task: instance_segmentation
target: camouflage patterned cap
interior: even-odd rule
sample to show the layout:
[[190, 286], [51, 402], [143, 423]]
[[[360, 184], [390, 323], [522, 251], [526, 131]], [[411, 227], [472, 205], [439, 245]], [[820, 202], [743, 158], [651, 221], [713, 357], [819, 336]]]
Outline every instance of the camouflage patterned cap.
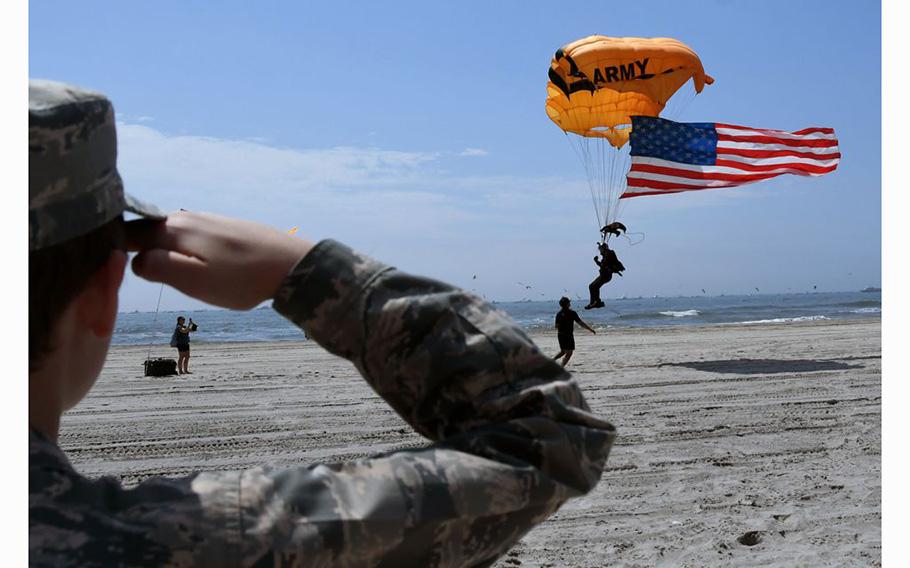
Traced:
[[124, 193], [122, 181], [116, 167], [117, 146], [113, 107], [105, 95], [62, 83], [40, 80], [29, 80], [29, 250], [33, 251], [55, 245], [87, 233], [101, 226], [126, 210], [147, 218], [164, 219], [165, 215], [156, 207], [142, 202]]

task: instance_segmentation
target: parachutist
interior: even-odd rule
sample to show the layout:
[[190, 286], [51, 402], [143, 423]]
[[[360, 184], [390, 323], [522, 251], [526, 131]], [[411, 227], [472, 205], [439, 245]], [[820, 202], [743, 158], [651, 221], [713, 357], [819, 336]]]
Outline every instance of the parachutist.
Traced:
[[620, 262], [615, 253], [605, 242], [597, 244], [600, 254], [600, 258], [594, 256], [594, 262], [599, 268], [599, 275], [589, 284], [590, 300], [589, 304], [585, 306], [585, 309], [591, 309], [605, 307], [605, 303], [600, 298], [600, 288], [611, 280], [614, 273], [622, 276], [622, 273], [625, 269], [624, 265]]

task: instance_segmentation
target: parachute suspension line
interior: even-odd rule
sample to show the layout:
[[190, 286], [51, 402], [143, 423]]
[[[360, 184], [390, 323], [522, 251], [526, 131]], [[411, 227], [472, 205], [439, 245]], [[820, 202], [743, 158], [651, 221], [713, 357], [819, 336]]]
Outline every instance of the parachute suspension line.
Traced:
[[[631, 146], [624, 149], [621, 158], [620, 179], [621, 193], [625, 193], [628, 185], [627, 182], [627, 175], [631, 166]], [[619, 203], [620, 213], [624, 210], [627, 202], [623, 200], [618, 200]]]
[[687, 88], [677, 91], [668, 101], [661, 116], [674, 121], [678, 121], [696, 98], [696, 93], [694, 87], [689, 84]]
[[[588, 138], [572, 134], [565, 132], [568, 141], [573, 150], [584, 166], [594, 209], [597, 220], [597, 223], [601, 223], [601, 209], [598, 197], [598, 186], [596, 178], [597, 176], [591, 160], [591, 150]], [[597, 229], [598, 231], [604, 224], [598, 224]]]
[[579, 141], [583, 149], [583, 158], [589, 185], [593, 205], [595, 210], [595, 214], [599, 223], [600, 217], [600, 210], [598, 198], [599, 194], [597, 172], [593, 162], [591, 144], [589, 138], [581, 137]]
[[[161, 301], [162, 296], [163, 292], [164, 284], [162, 283], [159, 293], [158, 300], [156, 306], [155, 314], [153, 318], [152, 326], [154, 329], [154, 324], [156, 323]], [[150, 358], [150, 354], [152, 346], [151, 334], [148, 345], [147, 357], [146, 362], [146, 368]]]
[[615, 152], [613, 157], [612, 174], [612, 183], [614, 188], [613, 213], [611, 221], [619, 221], [625, 208], [625, 202], [620, 197], [625, 191], [627, 185], [626, 178], [631, 162], [629, 145], [627, 144]]
[[615, 165], [616, 151], [605, 139], [601, 141], [602, 151], [604, 155], [602, 161], [602, 170], [605, 175], [605, 180], [604, 197], [605, 201], [604, 205], [605, 209], [604, 222], [601, 227], [616, 220], [614, 208], [616, 201], [614, 177], [615, 173]]
[[597, 229], [599, 231], [601, 227], [610, 222], [611, 209], [610, 178], [610, 172], [607, 168], [607, 154], [609, 146], [608, 142], [604, 139], [598, 139], [593, 142], [597, 144], [598, 152], [598, 162], [600, 178], [600, 189], [599, 193], [601, 214], [598, 220], [602, 221]]
[[610, 223], [617, 220], [615, 208], [616, 202], [616, 185], [615, 181], [616, 175], [616, 161], [617, 153], [615, 150], [610, 152], [610, 160], [608, 174], [609, 174], [609, 178], [607, 182], [609, 186], [607, 190], [608, 197], [607, 212], [605, 224]]
[[622, 149], [617, 149], [613, 154], [613, 163], [610, 172], [612, 178], [610, 182], [613, 187], [613, 195], [612, 199], [613, 203], [613, 216], [609, 221], [619, 221], [619, 209], [620, 205], [619, 198], [623, 191], [622, 183], [622, 176], [626, 175], [622, 168]]
[[589, 138], [583, 138], [583, 142], [585, 149], [585, 155], [586, 169], [589, 179], [590, 188], [596, 216], [599, 223], [600, 220], [600, 183], [594, 155], [596, 154], [597, 147]]
[[607, 169], [606, 152], [607, 143], [605, 139], [598, 138], [592, 141], [597, 150], [597, 160], [594, 167], [597, 169], [598, 177], [598, 225], [597, 230], [609, 222], [610, 213], [609, 172]]
[[609, 185], [608, 172], [606, 169], [606, 161], [605, 148], [606, 142], [599, 138], [592, 141], [595, 146], [597, 152], [595, 165], [598, 175], [598, 196], [599, 200], [598, 209], [598, 224], [601, 226], [597, 227], [598, 232], [602, 226], [609, 222], [609, 217], [610, 213], [609, 206]]
[[602, 166], [602, 170], [605, 175], [605, 182], [604, 194], [605, 202], [604, 206], [605, 208], [604, 225], [613, 221], [614, 190], [614, 186], [612, 182], [613, 172], [613, 164], [615, 156], [615, 151], [610, 144], [606, 140], [602, 140], [601, 145], [603, 153]]
[[588, 173], [588, 179], [591, 189], [591, 200], [594, 204], [594, 215], [597, 219], [598, 224], [602, 221], [601, 216], [602, 207], [600, 201], [600, 177], [597, 168], [597, 164], [594, 160], [594, 155], [597, 151], [597, 143], [589, 138], [582, 137], [582, 142], [585, 148], [585, 167]]

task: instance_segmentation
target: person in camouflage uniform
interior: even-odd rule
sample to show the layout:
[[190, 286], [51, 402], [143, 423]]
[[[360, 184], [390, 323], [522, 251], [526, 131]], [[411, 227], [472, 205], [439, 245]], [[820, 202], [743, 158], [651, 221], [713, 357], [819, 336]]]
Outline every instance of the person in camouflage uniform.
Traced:
[[[56, 83], [32, 81], [29, 88], [29, 221], [30, 276], [29, 538], [30, 564], [54, 566], [488, 566], [570, 498], [588, 493], [598, 482], [616, 434], [611, 424], [591, 414], [575, 381], [504, 314], [473, 295], [444, 283], [398, 271], [330, 239], [315, 244], [257, 224], [202, 213], [180, 212], [167, 215], [124, 194], [117, 167], [113, 110], [103, 95]], [[104, 364], [116, 315], [117, 293], [127, 261], [126, 248], [138, 251], [131, 267], [140, 277], [168, 284], [202, 301], [233, 309], [249, 309], [272, 297], [273, 307], [330, 352], [352, 361], [372, 388], [430, 443], [425, 448], [400, 451], [354, 462], [197, 473], [177, 478], [152, 478], [128, 489], [113, 477], [90, 479], [78, 474], [56, 442], [61, 414], [84, 398]], [[146, 217], [124, 224], [124, 209]], [[81, 277], [60, 277], [64, 270]]]

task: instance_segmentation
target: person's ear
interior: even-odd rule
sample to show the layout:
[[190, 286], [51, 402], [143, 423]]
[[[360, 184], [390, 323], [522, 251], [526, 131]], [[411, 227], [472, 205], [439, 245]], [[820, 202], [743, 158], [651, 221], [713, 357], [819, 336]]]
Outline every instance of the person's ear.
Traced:
[[80, 320], [96, 337], [103, 338], [111, 336], [115, 325], [118, 303], [118, 295], [127, 262], [127, 256], [125, 252], [120, 250], [114, 250], [110, 255], [107, 260], [90, 278], [85, 288], [78, 298], [78, 316]]

